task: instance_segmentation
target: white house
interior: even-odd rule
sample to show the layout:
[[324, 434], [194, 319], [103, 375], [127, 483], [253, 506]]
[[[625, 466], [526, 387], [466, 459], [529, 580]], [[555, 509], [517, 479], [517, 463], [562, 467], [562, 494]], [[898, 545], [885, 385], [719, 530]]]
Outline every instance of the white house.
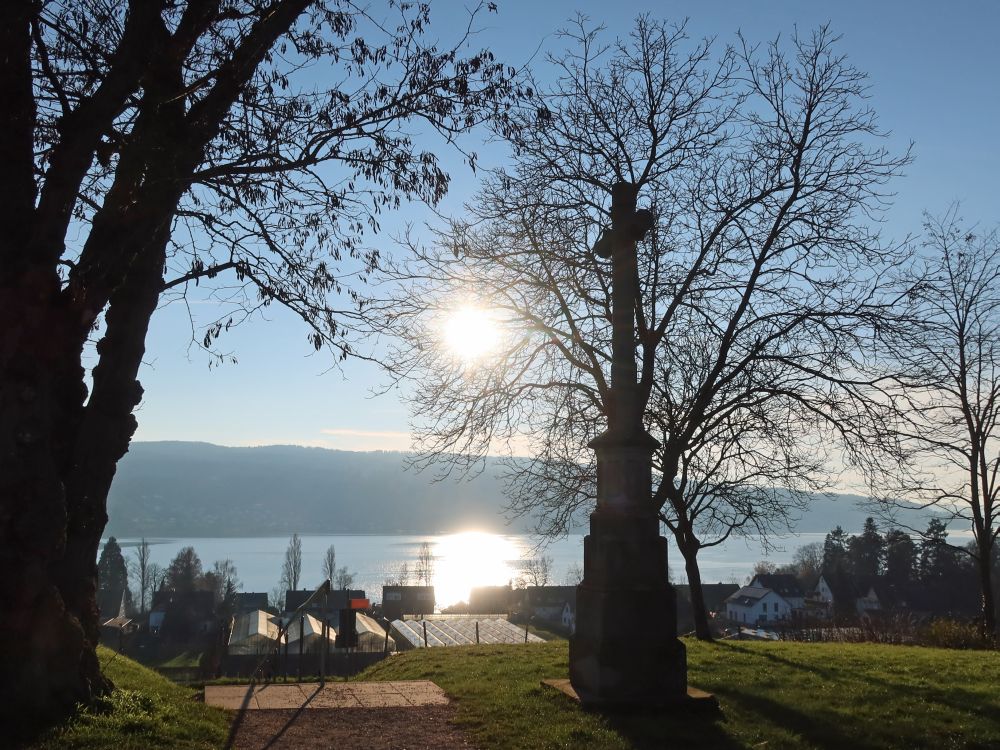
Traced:
[[568, 601], [564, 604], [562, 615], [561, 624], [571, 635], [575, 633], [575, 621], [576, 619], [575, 604]]
[[821, 575], [812, 596], [813, 600], [821, 602], [826, 605], [828, 611], [832, 612], [835, 601], [838, 597], [846, 601], [842, 602], [841, 611], [847, 610], [847, 601], [853, 600], [854, 610], [860, 615], [873, 611], [878, 611], [886, 608], [890, 602], [888, 587], [879, 578], [858, 582], [846, 582], [839, 586], [836, 594], [825, 576]]
[[773, 591], [786, 601], [793, 610], [802, 609], [805, 605], [805, 594], [796, 576], [791, 574], [756, 574], [749, 584], [750, 587], [763, 588]]
[[832, 589], [824, 576], [821, 575], [816, 585], [813, 595], [813, 600], [822, 602], [832, 608], [834, 601], [834, 597]]
[[774, 590], [757, 586], [745, 586], [725, 600], [727, 619], [743, 624], [757, 624], [791, 620], [792, 605]]

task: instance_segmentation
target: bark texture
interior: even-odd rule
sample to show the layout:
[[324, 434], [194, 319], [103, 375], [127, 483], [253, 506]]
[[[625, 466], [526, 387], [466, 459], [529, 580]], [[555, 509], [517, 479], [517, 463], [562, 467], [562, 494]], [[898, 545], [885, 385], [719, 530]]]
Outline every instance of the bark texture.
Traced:
[[[0, 96], [4, 101], [0, 156], [8, 167], [0, 182], [0, 321], [0, 599], [5, 605], [0, 624], [0, 660], [6, 671], [0, 686], [0, 708], [6, 732], [30, 731], [107, 692], [112, 686], [102, 674], [95, 650], [99, 636], [96, 557], [107, 519], [106, 500], [118, 460], [125, 454], [137, 424], [132, 412], [143, 394], [137, 377], [149, 321], [162, 291], [166, 249], [178, 203], [227, 111], [268, 50], [310, 3], [306, 0], [278, 1], [254, 23], [215, 80], [212, 90], [191, 107], [185, 105], [183, 65], [197, 39], [217, 16], [219, 2], [191, 2], [172, 32], [162, 17], [164, 2], [141, 2], [130, 6], [120, 44], [101, 86], [61, 118], [40, 191], [36, 185], [33, 141], [36, 115], [32, 93], [32, 24], [38, 24], [39, 6], [27, 1], [0, 4]], [[141, 82], [142, 96], [128, 141], [122, 146], [113, 182], [92, 217], [88, 238], [66, 277], [59, 275], [64, 239], [81, 184], [105, 133]], [[102, 312], [105, 324], [88, 394], [82, 358], [87, 338]]]
[[699, 549], [697, 544], [687, 544], [681, 541], [682, 537], [675, 535], [679, 549], [684, 559], [686, 575], [688, 580], [696, 637], [703, 641], [712, 641], [713, 637], [708, 619], [697, 556]]

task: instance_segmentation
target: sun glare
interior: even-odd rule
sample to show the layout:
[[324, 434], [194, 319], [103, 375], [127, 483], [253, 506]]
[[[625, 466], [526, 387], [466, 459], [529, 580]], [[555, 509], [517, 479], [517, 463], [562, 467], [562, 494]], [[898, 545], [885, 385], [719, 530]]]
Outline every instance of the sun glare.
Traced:
[[500, 342], [500, 328], [495, 314], [483, 308], [469, 305], [456, 309], [446, 318], [443, 328], [443, 344], [452, 355], [465, 362], [472, 362], [494, 351]]
[[516, 576], [517, 570], [516, 565], [523, 552], [512, 540], [499, 535], [473, 531], [469, 531], [445, 536], [434, 546], [435, 570], [434, 576], [435, 594], [438, 606], [445, 607], [460, 601], [468, 602], [471, 589], [477, 586], [506, 584]]

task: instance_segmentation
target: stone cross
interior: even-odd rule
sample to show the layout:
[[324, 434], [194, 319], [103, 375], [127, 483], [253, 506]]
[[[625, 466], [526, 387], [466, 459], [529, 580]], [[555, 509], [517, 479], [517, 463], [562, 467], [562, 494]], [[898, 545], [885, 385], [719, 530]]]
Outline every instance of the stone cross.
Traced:
[[612, 188], [611, 225], [594, 246], [595, 253], [612, 261], [612, 368], [607, 430], [591, 442], [597, 458], [597, 503], [584, 544], [584, 579], [578, 587], [576, 631], [570, 642], [570, 682], [583, 704], [596, 707], [660, 706], [684, 702], [687, 696], [685, 647], [676, 637], [676, 606], [674, 589], [667, 580], [667, 541], [659, 535], [659, 519], [651, 501], [651, 456], [659, 443], [644, 430], [637, 378], [635, 334], [635, 314], [639, 298], [637, 246], [655, 222], [650, 211], [636, 208], [637, 187], [628, 183], [618, 183]]

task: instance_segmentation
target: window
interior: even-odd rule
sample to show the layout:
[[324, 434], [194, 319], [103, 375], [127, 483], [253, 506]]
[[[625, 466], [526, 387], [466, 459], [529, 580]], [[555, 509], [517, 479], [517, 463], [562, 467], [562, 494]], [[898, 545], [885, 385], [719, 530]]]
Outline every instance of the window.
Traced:
[[401, 601], [401, 592], [387, 592], [385, 596], [386, 601]]

